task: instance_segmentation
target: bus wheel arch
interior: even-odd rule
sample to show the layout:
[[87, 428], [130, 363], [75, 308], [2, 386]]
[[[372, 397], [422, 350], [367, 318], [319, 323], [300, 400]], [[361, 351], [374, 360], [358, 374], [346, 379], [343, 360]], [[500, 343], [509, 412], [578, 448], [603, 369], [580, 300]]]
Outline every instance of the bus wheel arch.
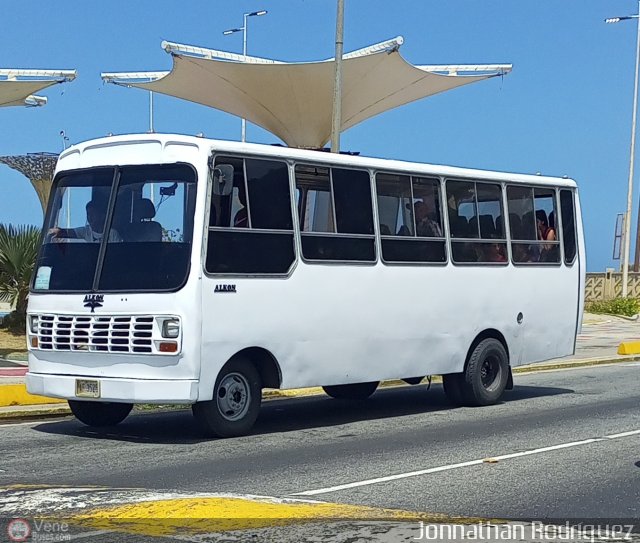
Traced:
[[253, 364], [260, 375], [262, 386], [266, 388], [280, 388], [282, 381], [282, 372], [279, 363], [273, 354], [265, 348], [255, 346], [243, 349], [234, 355], [231, 360], [237, 357], [243, 358], [248, 360]]
[[489, 328], [484, 330], [477, 335], [471, 344], [467, 352], [465, 360], [465, 371], [467, 367], [471, 357], [474, 350], [481, 341], [488, 338], [492, 338], [497, 340], [501, 342], [506, 352], [508, 360], [510, 360], [510, 353], [508, 344], [503, 334], [498, 330], [493, 328]]

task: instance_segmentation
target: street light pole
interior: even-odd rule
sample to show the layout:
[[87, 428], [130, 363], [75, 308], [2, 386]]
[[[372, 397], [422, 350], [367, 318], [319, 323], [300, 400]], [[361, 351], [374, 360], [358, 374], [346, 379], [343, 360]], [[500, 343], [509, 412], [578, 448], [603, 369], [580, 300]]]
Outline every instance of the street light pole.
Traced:
[[[633, 188], [634, 166], [636, 130], [638, 88], [638, 82], [640, 59], [640, 0], [638, 0], [638, 9], [639, 13], [636, 15], [611, 18], [605, 20], [606, 23], [615, 23], [625, 20], [635, 19], [638, 21], [636, 51], [634, 88], [632, 118], [629, 173], [627, 195], [627, 204], [624, 223], [624, 243], [622, 257], [622, 297], [627, 297], [628, 293], [628, 280], [630, 249], [631, 225], [631, 219], [633, 195]], [[635, 259], [637, 263], [639, 257], [638, 252], [638, 248], [636, 245], [636, 255]], [[639, 218], [639, 227], [640, 225], [640, 216]]]
[[[262, 16], [268, 13], [266, 10], [261, 10], [259, 11], [251, 12], [243, 14], [243, 26], [240, 28], [235, 28], [223, 31], [223, 35], [229, 35], [238, 32], [243, 32], [243, 59], [246, 64], [247, 57], [247, 21], [248, 17], [257, 16]], [[246, 141], [246, 119], [242, 118], [241, 123], [241, 141], [244, 142]]]

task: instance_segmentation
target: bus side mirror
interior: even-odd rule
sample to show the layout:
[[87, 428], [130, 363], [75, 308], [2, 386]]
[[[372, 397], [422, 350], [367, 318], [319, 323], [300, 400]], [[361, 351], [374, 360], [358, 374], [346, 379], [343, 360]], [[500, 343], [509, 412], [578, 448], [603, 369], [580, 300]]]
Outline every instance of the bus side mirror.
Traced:
[[233, 186], [234, 168], [231, 164], [218, 164], [213, 170], [213, 194], [220, 196], [227, 196], [231, 194]]

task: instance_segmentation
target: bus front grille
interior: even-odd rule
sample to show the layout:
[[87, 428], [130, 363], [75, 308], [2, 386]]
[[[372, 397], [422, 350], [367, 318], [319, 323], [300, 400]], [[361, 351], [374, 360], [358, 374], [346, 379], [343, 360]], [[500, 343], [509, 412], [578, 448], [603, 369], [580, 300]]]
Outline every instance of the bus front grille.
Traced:
[[41, 314], [38, 317], [38, 328], [37, 335], [39, 348], [44, 350], [63, 351], [79, 351], [125, 353], [152, 353], [157, 352], [153, 343], [154, 321], [154, 316], [123, 316], [63, 315]]

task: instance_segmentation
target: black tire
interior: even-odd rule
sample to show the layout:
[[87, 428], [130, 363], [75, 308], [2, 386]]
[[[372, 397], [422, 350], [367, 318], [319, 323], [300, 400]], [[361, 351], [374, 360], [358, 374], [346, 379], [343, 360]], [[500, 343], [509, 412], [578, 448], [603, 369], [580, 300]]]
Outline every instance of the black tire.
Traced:
[[483, 406], [495, 404], [500, 400], [506, 387], [509, 376], [509, 361], [505, 347], [498, 339], [488, 338], [479, 342], [473, 350], [468, 360], [464, 374], [460, 381], [463, 403], [469, 406]]
[[445, 394], [450, 403], [456, 407], [465, 405], [461, 386], [463, 374], [461, 373], [456, 373], [454, 374], [447, 374], [443, 375], [443, 386]]
[[193, 414], [204, 433], [209, 436], [222, 438], [239, 436], [248, 434], [259, 415], [262, 393], [262, 385], [259, 373], [251, 362], [242, 358], [237, 358], [229, 361], [222, 369], [217, 377], [212, 400], [195, 403], [192, 407]]
[[76, 418], [83, 423], [89, 426], [98, 427], [115, 426], [124, 420], [132, 410], [134, 404], [126, 403], [96, 402], [68, 400], [69, 407]]
[[363, 400], [369, 397], [374, 393], [380, 382], [366, 382], [364, 383], [360, 383], [340, 385], [326, 386], [322, 387], [325, 393], [333, 398], [338, 399]]

